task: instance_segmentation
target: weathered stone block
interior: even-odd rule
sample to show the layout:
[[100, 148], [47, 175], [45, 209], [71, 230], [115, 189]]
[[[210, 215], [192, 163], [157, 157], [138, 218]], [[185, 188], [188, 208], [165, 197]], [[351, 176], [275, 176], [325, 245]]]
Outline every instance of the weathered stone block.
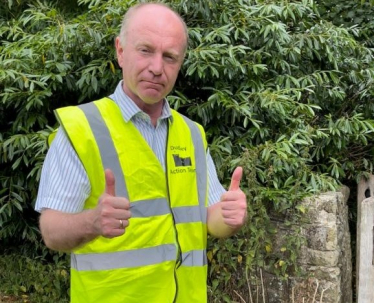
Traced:
[[333, 223], [329, 223], [330, 226], [325, 226], [313, 225], [306, 229], [306, 234], [308, 235], [307, 239], [307, 243], [308, 247], [315, 250], [326, 251], [334, 250], [338, 249], [337, 226]]
[[315, 250], [307, 248], [308, 255], [309, 259], [309, 263], [307, 264], [313, 265], [324, 266], [328, 266], [333, 267], [337, 266], [339, 257], [339, 252], [337, 251], [323, 251]]
[[[307, 277], [291, 277], [286, 281], [281, 280], [268, 273], [265, 279], [267, 299], [269, 303], [299, 303], [312, 302], [335, 303], [352, 303], [352, 266], [350, 240], [350, 235], [348, 223], [348, 211], [347, 202], [349, 194], [349, 188], [343, 187], [340, 192], [329, 192], [313, 198], [305, 199], [303, 203], [307, 210], [305, 219], [309, 223], [305, 226], [302, 226], [302, 233], [306, 239], [306, 245], [302, 247], [298, 260], [299, 265], [304, 269]], [[275, 247], [281, 247], [282, 243], [283, 235], [287, 234], [287, 228], [280, 224], [278, 230], [280, 231], [276, 240]]]

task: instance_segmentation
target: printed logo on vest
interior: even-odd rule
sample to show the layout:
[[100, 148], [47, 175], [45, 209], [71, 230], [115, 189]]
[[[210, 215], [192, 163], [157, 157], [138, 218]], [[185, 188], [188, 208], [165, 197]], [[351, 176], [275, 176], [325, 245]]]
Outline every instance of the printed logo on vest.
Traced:
[[192, 158], [188, 157], [183, 158], [178, 155], [180, 154], [173, 154], [174, 162], [176, 167], [185, 166], [190, 166], [192, 165], [191, 160], [191, 159]]

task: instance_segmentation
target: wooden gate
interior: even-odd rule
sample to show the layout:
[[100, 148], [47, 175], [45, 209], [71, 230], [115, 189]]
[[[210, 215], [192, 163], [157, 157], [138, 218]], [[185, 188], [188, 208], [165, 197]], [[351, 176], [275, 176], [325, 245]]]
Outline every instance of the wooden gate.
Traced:
[[357, 205], [357, 244], [356, 267], [357, 279], [356, 277], [357, 295], [357, 303], [374, 303], [374, 177], [372, 174], [368, 180], [361, 180], [358, 186]]

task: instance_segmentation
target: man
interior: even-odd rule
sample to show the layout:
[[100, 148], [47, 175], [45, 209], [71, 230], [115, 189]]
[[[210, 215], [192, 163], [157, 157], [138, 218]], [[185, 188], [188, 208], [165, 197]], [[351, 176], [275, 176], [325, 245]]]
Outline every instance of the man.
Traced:
[[40, 227], [45, 244], [53, 250], [71, 252], [71, 302], [207, 302], [206, 283], [207, 273], [206, 254], [207, 232], [216, 237], [226, 237], [232, 235], [244, 224], [246, 216], [246, 197], [239, 187], [243, 169], [239, 167], [234, 172], [229, 190], [225, 191], [219, 183], [212, 160], [208, 152], [204, 131], [201, 126], [170, 109], [165, 97], [172, 90], [183, 61], [188, 41], [186, 25], [179, 15], [163, 4], [148, 3], [135, 5], [125, 15], [120, 34], [116, 39], [116, 51], [123, 78], [112, 96], [80, 106], [57, 109], [56, 115], [61, 125], [47, 155], [43, 168], [36, 209], [41, 212]]

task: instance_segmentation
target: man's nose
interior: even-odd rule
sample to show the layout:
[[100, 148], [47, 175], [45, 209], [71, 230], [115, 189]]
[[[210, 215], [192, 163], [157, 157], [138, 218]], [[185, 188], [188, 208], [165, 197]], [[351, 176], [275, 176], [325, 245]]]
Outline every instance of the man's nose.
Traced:
[[152, 56], [149, 67], [149, 70], [155, 75], [161, 75], [163, 71], [163, 64], [164, 64], [162, 55], [154, 54], [156, 55]]

